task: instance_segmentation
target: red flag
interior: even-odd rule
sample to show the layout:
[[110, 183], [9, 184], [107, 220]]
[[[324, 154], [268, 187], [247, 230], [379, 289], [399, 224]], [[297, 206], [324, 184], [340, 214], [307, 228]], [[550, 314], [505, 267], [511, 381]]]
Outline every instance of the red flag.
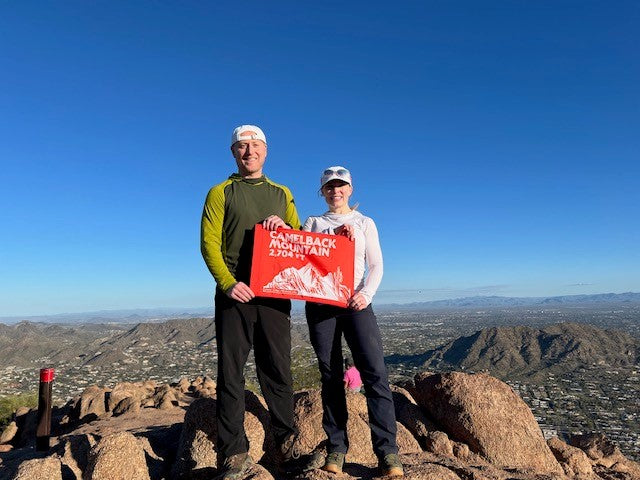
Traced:
[[355, 243], [344, 236], [322, 234], [289, 229], [279, 229], [275, 231], [268, 231], [258, 224], [255, 230], [250, 287], [257, 296], [306, 300], [346, 307], [354, 289], [354, 259]]

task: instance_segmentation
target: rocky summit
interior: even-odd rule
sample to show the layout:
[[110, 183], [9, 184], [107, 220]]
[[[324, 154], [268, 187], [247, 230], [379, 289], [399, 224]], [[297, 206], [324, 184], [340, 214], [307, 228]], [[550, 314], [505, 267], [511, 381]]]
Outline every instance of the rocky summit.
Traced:
[[[153, 381], [118, 384], [111, 388], [92, 386], [61, 408], [54, 408], [52, 446], [48, 452], [36, 452], [34, 446], [36, 411], [20, 408], [0, 438], [0, 480], [109, 480], [212, 479], [217, 475], [216, 432], [216, 384], [210, 377], [199, 377], [192, 381], [185, 379], [170, 385], [160, 385]], [[426, 480], [640, 480], [640, 465], [628, 459], [604, 435], [594, 434], [545, 440], [533, 414], [516, 392], [504, 382], [486, 374], [420, 372], [411, 383], [392, 387], [398, 428], [398, 443], [407, 479]], [[277, 466], [278, 448], [272, 436], [267, 406], [259, 395], [245, 391], [246, 411], [244, 424], [250, 444], [250, 454], [255, 462], [244, 478], [256, 480], [305, 479], [313, 480], [378, 478], [377, 460], [372, 450], [365, 396], [359, 393], [346, 395], [349, 413], [348, 433], [350, 445], [343, 474], [336, 475], [317, 470], [295, 475], [282, 475]], [[306, 390], [295, 393], [295, 419], [300, 432], [295, 448], [302, 456], [325, 450], [320, 391]]]

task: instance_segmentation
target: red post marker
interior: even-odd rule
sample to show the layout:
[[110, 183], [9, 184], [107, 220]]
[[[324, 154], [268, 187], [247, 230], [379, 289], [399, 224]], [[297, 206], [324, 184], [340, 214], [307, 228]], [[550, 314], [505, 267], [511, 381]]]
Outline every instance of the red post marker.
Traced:
[[39, 396], [37, 422], [36, 435], [36, 450], [41, 451], [45, 451], [49, 449], [50, 445], [51, 416], [52, 404], [52, 386], [55, 372], [53, 368], [44, 368], [40, 370]]

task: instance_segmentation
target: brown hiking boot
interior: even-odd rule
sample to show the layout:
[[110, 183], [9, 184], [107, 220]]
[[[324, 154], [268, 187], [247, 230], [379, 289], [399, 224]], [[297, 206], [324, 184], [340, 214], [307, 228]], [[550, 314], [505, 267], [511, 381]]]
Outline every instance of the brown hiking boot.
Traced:
[[305, 457], [305, 461], [301, 471], [306, 472], [313, 470], [318, 469], [323, 467], [325, 463], [325, 455], [321, 451], [316, 450], [312, 454]]
[[301, 455], [296, 442], [298, 435], [297, 433], [290, 433], [284, 440], [280, 447], [279, 464], [279, 470], [284, 473], [290, 473], [292, 474], [302, 470], [301, 460]]
[[386, 476], [399, 477], [404, 476], [403, 466], [397, 454], [388, 454], [379, 460], [379, 468], [381, 471], [382, 475]]
[[248, 469], [253, 463], [253, 461], [249, 454], [246, 452], [243, 453], [232, 455], [226, 458], [223, 463], [219, 474], [216, 478], [220, 480], [236, 480], [242, 478]]
[[320, 468], [323, 470], [332, 473], [341, 473], [343, 468], [344, 462], [345, 454], [340, 452], [332, 452], [327, 455], [324, 465]]

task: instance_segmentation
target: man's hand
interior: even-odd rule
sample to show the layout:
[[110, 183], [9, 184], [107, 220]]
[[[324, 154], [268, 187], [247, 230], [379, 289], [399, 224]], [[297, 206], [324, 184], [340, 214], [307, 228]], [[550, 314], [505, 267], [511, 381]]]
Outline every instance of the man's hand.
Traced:
[[226, 292], [229, 297], [237, 301], [244, 303], [248, 302], [254, 298], [255, 298], [255, 295], [251, 288], [243, 282], [238, 282]]
[[368, 305], [368, 303], [366, 299], [362, 294], [358, 293], [352, 297], [351, 298], [348, 303], [349, 308], [351, 308], [357, 311], [359, 311], [365, 309]]
[[354, 240], [354, 228], [352, 225], [344, 224], [333, 230], [336, 235], [340, 235], [345, 236], [351, 240]]
[[263, 228], [267, 230], [276, 230], [279, 228], [291, 229], [291, 227], [284, 222], [279, 216], [275, 215], [271, 215], [265, 219], [262, 223]]

